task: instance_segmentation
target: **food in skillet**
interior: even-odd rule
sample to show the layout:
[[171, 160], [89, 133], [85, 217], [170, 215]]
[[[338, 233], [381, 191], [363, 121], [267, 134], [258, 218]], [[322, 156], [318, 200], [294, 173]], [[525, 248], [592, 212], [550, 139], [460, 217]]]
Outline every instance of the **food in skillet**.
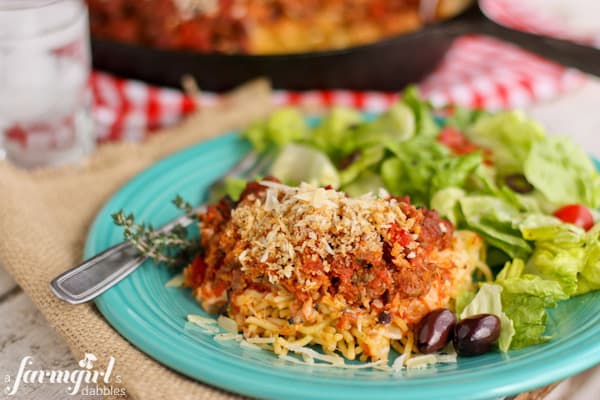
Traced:
[[390, 36], [417, 30], [426, 22], [455, 15], [471, 2], [463, 0], [424, 1], [412, 0], [183, 0], [89, 0], [91, 29], [94, 36], [167, 49], [183, 49], [207, 52], [265, 54], [301, 52], [341, 48], [374, 42]]
[[[368, 117], [352, 109], [336, 108], [320, 120], [309, 124], [297, 110], [287, 107], [250, 126], [243, 134], [258, 152], [277, 147], [279, 154], [270, 170], [283, 184], [265, 179], [256, 183], [231, 180], [226, 190], [234, 200], [222, 200], [201, 216], [201, 250], [193, 252], [193, 261], [185, 268], [185, 281], [205, 310], [224, 312], [227, 329], [243, 333], [245, 340], [284, 355], [289, 351], [300, 354], [308, 361], [321, 360], [340, 365], [338, 352], [346, 357], [379, 362], [391, 359], [396, 367], [451, 360], [431, 353], [455, 350], [466, 357], [495, 349], [505, 351], [551, 340], [545, 336], [547, 309], [570, 297], [600, 289], [600, 225], [595, 210], [600, 204], [600, 177], [591, 159], [567, 138], [545, 134], [542, 127], [519, 112], [488, 113], [457, 108], [438, 110], [420, 99], [411, 88], [386, 113]], [[316, 353], [309, 345], [318, 344], [326, 354]], [[486, 340], [472, 341], [486, 332]], [[394, 359], [392, 348], [402, 355]]]

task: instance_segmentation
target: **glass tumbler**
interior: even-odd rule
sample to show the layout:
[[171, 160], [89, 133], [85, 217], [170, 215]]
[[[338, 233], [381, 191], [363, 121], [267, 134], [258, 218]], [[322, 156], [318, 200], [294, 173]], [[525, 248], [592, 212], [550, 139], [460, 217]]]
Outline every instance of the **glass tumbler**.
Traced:
[[75, 162], [93, 150], [95, 144], [91, 114], [91, 94], [89, 85], [90, 57], [88, 18], [86, 4], [81, 0], [0, 0], [0, 159], [5, 158], [17, 165], [26, 168]]

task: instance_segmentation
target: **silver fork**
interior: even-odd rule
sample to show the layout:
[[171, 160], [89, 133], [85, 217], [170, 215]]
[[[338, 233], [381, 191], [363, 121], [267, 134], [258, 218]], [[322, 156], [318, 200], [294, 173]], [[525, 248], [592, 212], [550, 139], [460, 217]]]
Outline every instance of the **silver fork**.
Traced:
[[[51, 281], [50, 286], [53, 293], [60, 299], [71, 304], [80, 304], [90, 301], [122, 280], [146, 260], [145, 256], [141, 255], [133, 245], [128, 242], [121, 242], [59, 275]], [[254, 152], [250, 152], [223, 176], [211, 184], [209, 191], [223, 184], [225, 179], [231, 177], [240, 177], [253, 178], [257, 175], [266, 171], [274, 156], [272, 152], [268, 152], [260, 156]], [[157, 229], [156, 232], [168, 232], [178, 225], [185, 226], [191, 224], [193, 220], [186, 215], [182, 215]], [[194, 213], [205, 211], [205, 205], [201, 204], [193, 209]]]

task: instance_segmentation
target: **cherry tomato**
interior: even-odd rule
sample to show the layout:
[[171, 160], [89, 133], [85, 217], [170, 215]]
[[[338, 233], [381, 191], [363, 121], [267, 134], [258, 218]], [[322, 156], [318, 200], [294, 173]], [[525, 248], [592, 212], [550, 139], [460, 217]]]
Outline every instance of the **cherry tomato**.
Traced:
[[588, 230], [594, 225], [593, 217], [591, 213], [585, 206], [577, 204], [571, 204], [562, 207], [554, 212], [554, 216], [558, 218], [564, 222], [573, 224], [583, 228], [583, 229]]
[[452, 149], [455, 147], [464, 145], [465, 139], [464, 135], [456, 129], [452, 127], [444, 127], [441, 131], [438, 137], [438, 141], [448, 147]]
[[467, 154], [475, 151], [479, 149], [479, 147], [469, 141], [461, 132], [456, 129], [452, 127], [446, 127], [442, 129], [438, 137], [438, 141], [450, 149], [451, 149], [454, 154], [461, 155]]

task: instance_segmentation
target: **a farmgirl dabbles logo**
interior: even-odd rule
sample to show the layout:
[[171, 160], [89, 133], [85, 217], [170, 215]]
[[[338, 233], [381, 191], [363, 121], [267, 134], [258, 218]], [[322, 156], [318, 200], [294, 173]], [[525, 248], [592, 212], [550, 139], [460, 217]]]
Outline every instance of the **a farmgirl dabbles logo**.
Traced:
[[111, 356], [105, 370], [95, 369], [94, 364], [98, 357], [91, 353], [85, 353], [84, 358], [77, 363], [81, 369], [73, 370], [48, 370], [40, 369], [35, 367], [33, 357], [27, 356], [21, 360], [18, 371], [14, 379], [10, 375], [6, 375], [4, 380], [7, 385], [4, 390], [8, 396], [13, 396], [17, 394], [21, 386], [25, 384], [61, 384], [68, 385], [66, 389], [68, 395], [100, 395], [125, 396], [126, 392], [125, 388], [112, 387], [110, 383], [120, 383], [122, 378], [118, 375], [113, 375], [113, 371], [115, 364], [115, 358]]

